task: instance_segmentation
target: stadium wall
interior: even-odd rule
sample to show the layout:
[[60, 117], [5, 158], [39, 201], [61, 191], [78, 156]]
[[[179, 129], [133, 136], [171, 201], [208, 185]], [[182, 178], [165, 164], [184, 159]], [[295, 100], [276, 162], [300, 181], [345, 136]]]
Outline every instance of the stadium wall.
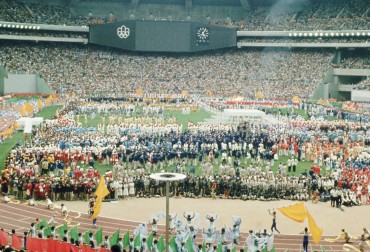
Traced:
[[6, 74], [5, 77], [7, 78], [1, 77], [4, 76], [2, 69], [0, 68], [0, 91], [2, 95], [18, 93], [21, 94], [29, 93], [36, 94], [51, 94], [55, 93], [45, 81], [45, 80], [36, 74]]
[[338, 92], [335, 92], [335, 87], [334, 89], [335, 84], [334, 83], [333, 69], [331, 66], [321, 84], [316, 89], [313, 96], [314, 99], [326, 99], [330, 97], [331, 98], [336, 98]]
[[370, 90], [352, 90], [351, 93], [351, 101], [360, 102], [370, 102]]
[[51, 94], [55, 93], [46, 82], [45, 80], [38, 75], [36, 77], [36, 85], [37, 93], [42, 94]]
[[6, 71], [4, 67], [2, 66], [0, 66], [0, 95], [4, 95], [4, 78], [8, 76]]
[[4, 94], [19, 93], [37, 93], [36, 76], [35, 74], [8, 74], [8, 78], [5, 78], [4, 85]]

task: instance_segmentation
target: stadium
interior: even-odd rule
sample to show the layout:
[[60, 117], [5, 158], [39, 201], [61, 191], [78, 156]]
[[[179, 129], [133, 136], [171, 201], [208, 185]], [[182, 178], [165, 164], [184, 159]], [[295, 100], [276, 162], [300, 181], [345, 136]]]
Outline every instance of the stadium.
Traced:
[[370, 182], [370, 4], [367, 0], [51, 0], [0, 0], [0, 146], [1, 192], [0, 251], [140, 251], [144, 252], [303, 251], [369, 251], [370, 239], [369, 226]]

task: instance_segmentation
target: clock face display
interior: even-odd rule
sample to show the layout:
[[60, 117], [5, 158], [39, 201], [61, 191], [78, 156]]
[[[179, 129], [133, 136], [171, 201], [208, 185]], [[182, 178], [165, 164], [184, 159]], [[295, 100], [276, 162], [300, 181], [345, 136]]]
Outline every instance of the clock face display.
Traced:
[[197, 40], [198, 43], [209, 43], [209, 39], [210, 35], [209, 28], [205, 27], [198, 27], [196, 32]]

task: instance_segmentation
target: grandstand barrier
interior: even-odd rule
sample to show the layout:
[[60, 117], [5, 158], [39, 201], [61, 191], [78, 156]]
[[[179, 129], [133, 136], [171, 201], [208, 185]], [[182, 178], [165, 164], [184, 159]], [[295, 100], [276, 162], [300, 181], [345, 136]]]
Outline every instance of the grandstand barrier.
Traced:
[[1, 90], [1, 79], [4, 82], [3, 87], [3, 94], [25, 94], [23, 93], [30, 94], [53, 94], [54, 92], [42, 78], [36, 74], [8, 74], [7, 77], [2, 77], [0, 72], [0, 92]]

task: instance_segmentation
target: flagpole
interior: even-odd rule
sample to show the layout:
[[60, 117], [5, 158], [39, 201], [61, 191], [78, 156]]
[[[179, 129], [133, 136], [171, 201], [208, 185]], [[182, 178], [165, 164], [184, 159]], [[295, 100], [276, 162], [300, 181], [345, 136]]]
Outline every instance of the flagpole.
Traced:
[[169, 181], [166, 181], [166, 235], [165, 233], [166, 239], [166, 252], [169, 252], [169, 220], [170, 216], [169, 215]]

